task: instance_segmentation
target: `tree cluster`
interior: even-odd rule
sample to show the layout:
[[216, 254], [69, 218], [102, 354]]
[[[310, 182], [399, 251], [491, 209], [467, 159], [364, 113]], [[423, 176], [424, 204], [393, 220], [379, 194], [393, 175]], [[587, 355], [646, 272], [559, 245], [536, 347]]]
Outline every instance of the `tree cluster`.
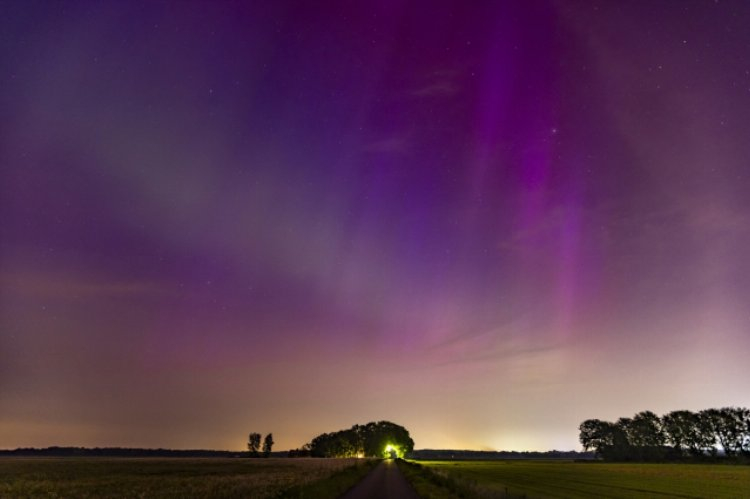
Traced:
[[[251, 457], [260, 457], [261, 437], [261, 433], [250, 433], [248, 439], [248, 450]], [[272, 433], [268, 433], [263, 441], [262, 453], [263, 457], [269, 457], [274, 443]]]
[[643, 411], [630, 418], [620, 418], [615, 423], [593, 419], [585, 420], [579, 427], [579, 438], [585, 450], [594, 450], [597, 455], [607, 460], [622, 461], [654, 461], [712, 457], [718, 456], [720, 448], [725, 457], [750, 456], [750, 409], [738, 407], [726, 407], [719, 409], [708, 409], [697, 412], [685, 410], [673, 411], [660, 417], [650, 411]]
[[309, 450], [309, 455], [316, 457], [389, 457], [393, 454], [400, 458], [413, 451], [414, 443], [406, 429], [399, 425], [386, 421], [372, 422], [363, 425], [355, 425], [348, 429], [319, 435], [302, 449]]

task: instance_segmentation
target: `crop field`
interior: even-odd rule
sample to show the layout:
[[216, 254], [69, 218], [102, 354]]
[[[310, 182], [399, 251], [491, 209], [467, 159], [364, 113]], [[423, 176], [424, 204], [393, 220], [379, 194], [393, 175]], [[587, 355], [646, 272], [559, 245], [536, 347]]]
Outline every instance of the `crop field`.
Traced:
[[419, 464], [442, 475], [453, 478], [477, 492], [479, 497], [575, 498], [721, 498], [750, 498], [750, 466], [713, 464], [624, 464], [593, 462], [508, 460], [504, 461], [418, 461]]
[[292, 459], [158, 458], [30, 458], [11, 457], [0, 459], [0, 498], [73, 498], [184, 498], [189, 497], [212, 498], [265, 498], [276, 497], [289, 488], [321, 481], [355, 465], [366, 465], [367, 460], [347, 459], [322, 459], [304, 458]]

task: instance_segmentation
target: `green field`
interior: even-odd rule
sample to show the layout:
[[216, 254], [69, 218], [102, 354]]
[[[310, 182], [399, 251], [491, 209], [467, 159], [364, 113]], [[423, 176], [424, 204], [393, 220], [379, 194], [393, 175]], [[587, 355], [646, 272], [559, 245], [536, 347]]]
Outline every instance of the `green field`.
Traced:
[[[370, 460], [301, 458], [297, 459], [153, 458], [25, 458], [9, 457], [0, 459], [0, 498], [149, 498], [234, 498], [309, 497], [335, 497], [359, 480], [370, 469]], [[292, 489], [292, 493], [281, 494]]]
[[506, 460], [508, 461], [419, 461], [417, 463], [444, 476], [455, 479], [458, 484], [477, 493], [478, 497], [576, 498], [750, 498], [750, 466], [733, 465], [683, 464], [621, 464], [594, 462]]

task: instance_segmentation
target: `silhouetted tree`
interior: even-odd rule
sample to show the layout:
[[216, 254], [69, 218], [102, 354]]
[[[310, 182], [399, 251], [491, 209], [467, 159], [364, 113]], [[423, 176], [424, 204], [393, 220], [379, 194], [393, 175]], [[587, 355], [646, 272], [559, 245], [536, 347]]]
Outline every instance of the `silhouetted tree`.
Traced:
[[628, 440], [632, 457], [634, 460], [649, 461], [661, 460], [666, 456], [665, 441], [665, 435], [662, 427], [661, 418], [651, 411], [642, 411], [634, 416], [629, 422], [628, 433]]
[[630, 435], [633, 430], [632, 425], [632, 418], [619, 418], [617, 422], [610, 427], [612, 445], [604, 450], [603, 457], [606, 459], [621, 461], [629, 461], [635, 459], [632, 447], [630, 444]]
[[396, 452], [401, 455], [407, 454], [413, 450], [413, 441], [410, 437], [409, 432], [402, 426], [386, 421], [382, 421], [374, 423], [369, 423], [362, 428], [363, 439], [364, 443], [364, 452], [366, 456], [381, 457], [384, 455], [384, 450], [387, 445], [392, 444], [400, 449]]
[[680, 456], [684, 455], [684, 450], [688, 449], [693, 455], [702, 453], [704, 447], [701, 440], [697, 438], [699, 418], [697, 414], [687, 410], [676, 410], [662, 416], [662, 427], [668, 444], [672, 445], [676, 455]]
[[731, 427], [729, 444], [734, 454], [737, 455], [750, 452], [750, 410], [746, 408], [736, 407], [727, 407], [720, 410], [725, 414], [725, 418], [729, 427]]
[[270, 454], [272, 450], [272, 447], [274, 443], [272, 435], [272, 433], [268, 433], [270, 434], [267, 434], [263, 442], [263, 451], [264, 457], [269, 457]]
[[629, 434], [630, 444], [635, 446], [656, 447], [665, 445], [665, 436], [662, 428], [661, 419], [654, 413], [650, 411], [642, 411], [634, 416], [631, 423], [631, 429]]
[[309, 444], [312, 457], [354, 457], [358, 456], [377, 457], [384, 457], [386, 446], [390, 445], [394, 447], [396, 453], [400, 456], [410, 453], [413, 449], [414, 443], [405, 427], [386, 421], [372, 422], [365, 425], [354, 425], [351, 429], [330, 433], [325, 433], [317, 436]]
[[615, 424], [623, 433], [628, 443], [631, 441], [631, 435], [633, 428], [632, 422], [633, 422], [632, 418], [624, 417], [620, 417]]
[[711, 408], [704, 410], [699, 413], [701, 419], [707, 431], [712, 435], [714, 442], [718, 442], [724, 451], [725, 455], [730, 456], [734, 454], [732, 447], [731, 449], [732, 430], [727, 424], [731, 422], [726, 418], [722, 409]]
[[695, 458], [715, 457], [718, 453], [717, 443], [722, 447], [726, 456], [731, 457], [741, 454], [750, 455], [750, 409], [737, 407], [726, 407], [719, 409], [708, 409], [695, 413], [685, 410], [673, 411], [660, 418], [651, 411], [643, 411], [630, 418], [619, 418], [615, 424], [594, 419], [584, 421], [579, 427], [579, 439], [586, 450], [593, 449], [596, 454], [606, 459], [653, 461], [684, 458], [686, 450]]
[[688, 440], [688, 447], [691, 454], [695, 457], [702, 457], [706, 455], [714, 456], [718, 455], [716, 446], [717, 440], [710, 420], [701, 412], [697, 413], [693, 413], [693, 425]]
[[746, 429], [747, 425], [746, 420], [750, 418], [750, 412], [747, 408], [729, 407], [718, 409], [709, 409], [701, 412], [702, 417], [704, 417], [706, 422], [706, 426], [712, 430], [716, 439], [722, 447], [727, 456], [734, 456], [739, 454], [745, 446], [745, 441], [748, 436]]
[[248, 449], [251, 457], [258, 457], [261, 441], [261, 434], [257, 433], [250, 433], [248, 440]]
[[579, 439], [583, 446], [584, 450], [594, 450], [597, 455], [601, 456], [603, 450], [607, 447], [612, 445], [612, 433], [611, 429], [612, 423], [607, 422], [596, 419], [589, 419], [580, 424], [579, 429]]

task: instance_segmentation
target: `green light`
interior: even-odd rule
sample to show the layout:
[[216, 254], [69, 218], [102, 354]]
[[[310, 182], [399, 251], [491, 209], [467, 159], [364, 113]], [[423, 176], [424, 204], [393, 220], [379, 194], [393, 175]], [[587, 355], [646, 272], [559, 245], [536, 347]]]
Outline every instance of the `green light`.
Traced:
[[397, 458], [402, 457], [402, 453], [399, 448], [399, 447], [392, 444], [387, 444], [385, 448], [383, 453], [385, 458]]

